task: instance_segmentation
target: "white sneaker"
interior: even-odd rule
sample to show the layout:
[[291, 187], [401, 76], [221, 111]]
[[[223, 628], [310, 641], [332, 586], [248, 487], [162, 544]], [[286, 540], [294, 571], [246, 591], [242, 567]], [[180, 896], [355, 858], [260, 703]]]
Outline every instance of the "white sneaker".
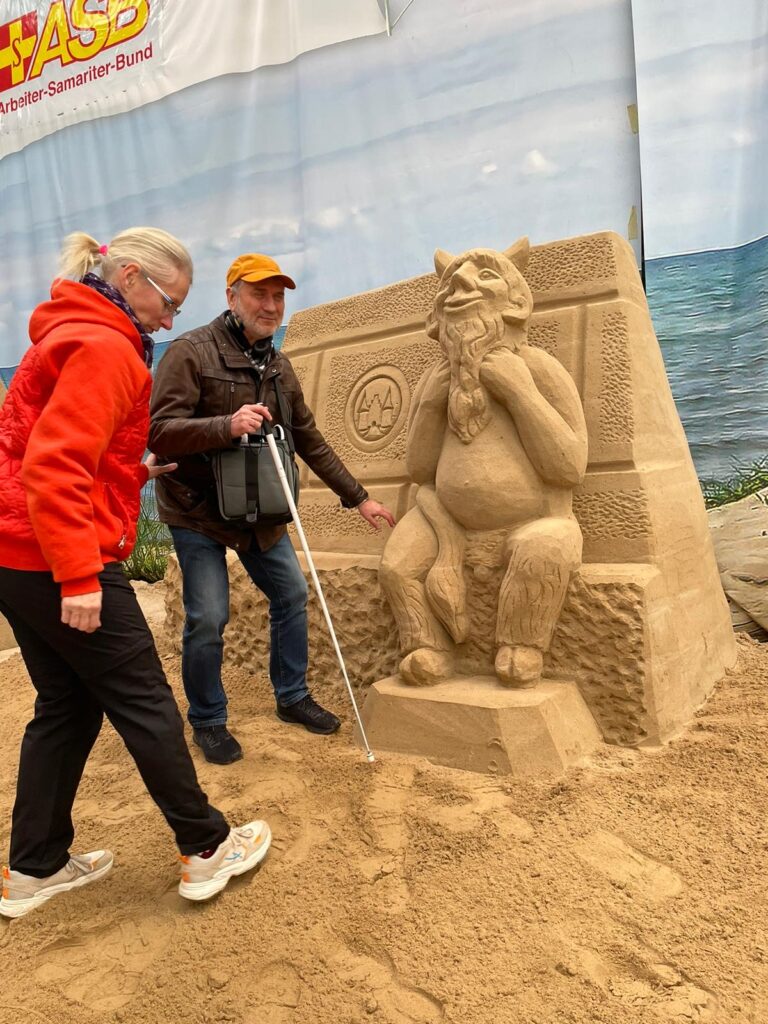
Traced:
[[231, 877], [242, 874], [252, 869], [265, 857], [271, 842], [271, 830], [265, 821], [257, 820], [232, 830], [229, 835], [209, 858], [205, 858], [195, 855], [179, 855], [183, 865], [179, 892], [182, 897], [195, 901], [205, 901], [224, 889]]
[[113, 865], [113, 855], [110, 851], [101, 850], [71, 857], [67, 864], [54, 875], [44, 878], [36, 878], [3, 866], [3, 887], [0, 902], [0, 915], [10, 918], [22, 917], [51, 898], [66, 891], [89, 884], [105, 875]]

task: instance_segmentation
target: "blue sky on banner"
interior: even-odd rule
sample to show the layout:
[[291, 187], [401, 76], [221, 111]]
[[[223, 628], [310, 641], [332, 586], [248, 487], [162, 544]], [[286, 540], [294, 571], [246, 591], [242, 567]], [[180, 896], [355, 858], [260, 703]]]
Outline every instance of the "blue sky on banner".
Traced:
[[740, 0], [735, 4], [715, 0], [634, 0], [633, 9], [636, 52], [646, 258], [734, 247], [768, 234], [768, 198], [765, 185], [768, 150], [768, 12], [767, 0]]
[[639, 206], [638, 146], [627, 119], [627, 106], [635, 101], [630, 0], [415, 0], [389, 38], [376, 35], [308, 53], [289, 64], [204, 82], [129, 113], [69, 127], [0, 162], [0, 366], [17, 362], [26, 347], [26, 319], [51, 282], [60, 240], [69, 231], [83, 228], [105, 242], [115, 230], [136, 223], [152, 223], [174, 232], [189, 245], [196, 265], [195, 285], [175, 328], [179, 332], [211, 318], [222, 308], [224, 268], [241, 251], [271, 252], [300, 284], [288, 312], [428, 271], [435, 246], [458, 251], [472, 245], [505, 246], [525, 232], [536, 242], [609, 228], [626, 234], [631, 206]]

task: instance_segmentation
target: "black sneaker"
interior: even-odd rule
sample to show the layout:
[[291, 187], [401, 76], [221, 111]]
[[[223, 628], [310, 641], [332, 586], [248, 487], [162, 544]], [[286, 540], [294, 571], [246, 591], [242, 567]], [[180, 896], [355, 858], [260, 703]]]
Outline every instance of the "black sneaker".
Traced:
[[321, 734], [330, 734], [335, 732], [340, 728], [341, 722], [335, 715], [323, 708], [309, 694], [298, 702], [289, 706], [281, 705], [278, 701], [276, 711], [277, 717], [287, 723], [303, 725], [310, 732]]
[[242, 758], [242, 749], [239, 743], [229, 732], [225, 725], [216, 725], [208, 727], [193, 728], [193, 740], [202, 750], [206, 760], [212, 763], [222, 765], [229, 764]]

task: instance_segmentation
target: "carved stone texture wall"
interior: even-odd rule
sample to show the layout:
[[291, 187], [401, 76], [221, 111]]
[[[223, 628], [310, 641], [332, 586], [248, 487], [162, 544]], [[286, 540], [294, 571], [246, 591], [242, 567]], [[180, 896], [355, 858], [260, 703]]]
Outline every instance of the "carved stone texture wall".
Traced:
[[[649, 593], [660, 576], [656, 570], [643, 566], [586, 566], [572, 581], [545, 667], [546, 678], [575, 679], [606, 741], [633, 746], [659, 737], [647, 708], [647, 689], [652, 686], [653, 660], [646, 646]], [[395, 673], [400, 658], [395, 620], [378, 587], [378, 575], [376, 567], [354, 566], [322, 568], [323, 555], [318, 571], [351, 682], [361, 698], [369, 684]], [[243, 666], [254, 674], [254, 685], [268, 685], [269, 627], [267, 600], [253, 585], [234, 555], [230, 555], [231, 615], [225, 636], [225, 664]], [[459, 650], [459, 671], [471, 665], [492, 676], [496, 600], [502, 572], [496, 569], [471, 589], [472, 640]], [[308, 609], [310, 645], [309, 685], [314, 693], [328, 700], [346, 700], [346, 692], [325, 621], [306, 572], [311, 594]], [[172, 556], [166, 576], [167, 592], [166, 641], [179, 651], [183, 620], [180, 570]]]
[[[671, 397], [631, 248], [616, 235], [605, 233], [533, 247], [526, 275], [535, 297], [528, 341], [559, 359], [573, 377], [584, 403], [590, 438], [590, 465], [587, 479], [574, 500], [585, 537], [585, 562], [645, 561], [657, 554], [657, 541], [640, 472], [647, 477], [663, 451], [667, 462], [687, 463], [685, 486], [698, 497], [699, 487], [690, 466], [687, 445]], [[437, 356], [437, 344], [427, 338], [422, 327], [438, 285], [434, 273], [299, 313], [290, 320], [285, 346], [300, 374], [321, 428], [356, 476], [392, 503], [401, 515], [411, 498], [403, 460], [408, 409], [415, 386]], [[323, 496], [328, 494], [319, 480], [304, 472], [305, 502], [311, 506], [312, 541], [322, 550], [364, 551], [356, 524]], [[374, 538], [373, 546], [381, 550], [385, 537]]]
[[[620, 742], [657, 742], [678, 732], [736, 656], [730, 619], [718, 577], [700, 490], [669, 388], [632, 250], [618, 235], [603, 233], [533, 247], [526, 275], [535, 299], [528, 340], [558, 358], [573, 377], [583, 402], [589, 433], [590, 459], [586, 479], [574, 496], [574, 510], [584, 533], [584, 569], [573, 584], [551, 654], [552, 669], [575, 676], [607, 738]], [[414, 490], [405, 473], [403, 458], [408, 411], [417, 382], [436, 359], [437, 349], [423, 331], [438, 283], [433, 273], [298, 313], [290, 321], [285, 344], [322, 430], [356, 476], [399, 517], [412, 505]], [[301, 513], [312, 550], [345, 559], [357, 555], [365, 566], [383, 547], [386, 535], [374, 535], [354, 512], [345, 511], [322, 483], [304, 469]], [[368, 664], [369, 628], [376, 637], [389, 613], [373, 611], [382, 598], [374, 584], [363, 587], [342, 575], [335, 581], [340, 593], [350, 586], [349, 614], [361, 621], [359, 665]], [[482, 652], [486, 626], [494, 622], [491, 573], [477, 594], [472, 644], [476, 653]]]
[[[378, 573], [376, 565], [323, 569], [321, 564], [318, 572], [351, 683], [356, 690], [395, 672], [399, 661], [394, 618], [378, 586]], [[254, 674], [254, 685], [269, 685], [269, 621], [267, 601], [250, 580], [234, 554], [230, 552], [228, 558], [231, 600], [230, 622], [225, 632], [225, 663], [244, 667]], [[314, 693], [332, 699], [345, 699], [346, 690], [322, 611], [306, 571], [310, 592], [308, 611], [310, 653], [309, 684]], [[169, 560], [167, 574], [165, 639], [179, 652], [184, 618], [181, 597], [181, 575], [177, 560], [172, 556]]]

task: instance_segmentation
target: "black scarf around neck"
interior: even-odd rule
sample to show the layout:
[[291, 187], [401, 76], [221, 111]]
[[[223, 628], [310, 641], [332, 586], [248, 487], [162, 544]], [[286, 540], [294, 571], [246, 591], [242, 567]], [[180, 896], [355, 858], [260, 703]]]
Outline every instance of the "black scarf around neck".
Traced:
[[96, 274], [89, 272], [81, 279], [81, 283], [93, 289], [116, 305], [130, 320], [139, 333], [141, 338], [144, 354], [144, 360], [148, 368], [152, 367], [154, 347], [154, 342], [144, 329], [132, 308], [119, 291]]

